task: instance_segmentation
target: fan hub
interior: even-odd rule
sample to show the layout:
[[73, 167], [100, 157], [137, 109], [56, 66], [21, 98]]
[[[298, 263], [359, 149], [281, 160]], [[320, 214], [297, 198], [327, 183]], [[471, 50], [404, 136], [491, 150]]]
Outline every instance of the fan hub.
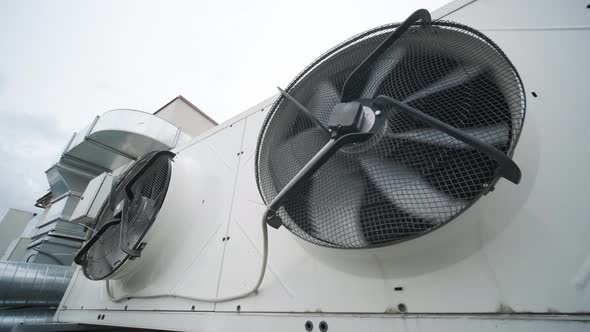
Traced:
[[328, 122], [328, 128], [333, 135], [340, 136], [352, 133], [375, 133], [377, 116], [382, 112], [378, 110], [374, 110], [370, 107], [359, 101], [353, 102], [335, 104]]
[[364, 118], [363, 106], [357, 102], [350, 102], [348, 103], [339, 103], [335, 105], [330, 116], [328, 124], [328, 128], [339, 135], [350, 133], [360, 132]]

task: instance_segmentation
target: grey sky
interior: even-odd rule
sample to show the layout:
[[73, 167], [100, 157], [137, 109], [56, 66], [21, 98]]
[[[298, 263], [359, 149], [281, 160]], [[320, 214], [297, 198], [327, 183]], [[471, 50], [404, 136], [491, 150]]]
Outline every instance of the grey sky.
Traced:
[[44, 172], [56, 159], [72, 133], [89, 123], [94, 116], [113, 108], [133, 108], [152, 112], [180, 93], [220, 123], [275, 93], [276, 85], [284, 86], [311, 61], [331, 47], [353, 35], [378, 25], [402, 20], [415, 9], [422, 8], [433, 10], [448, 2], [444, 0], [402, 1], [336, 1], [329, 3], [317, 1], [213, 1], [19, 1], [0, 0], [0, 168], [0, 208], [15, 207], [32, 211], [34, 200], [44, 194], [48, 187]]

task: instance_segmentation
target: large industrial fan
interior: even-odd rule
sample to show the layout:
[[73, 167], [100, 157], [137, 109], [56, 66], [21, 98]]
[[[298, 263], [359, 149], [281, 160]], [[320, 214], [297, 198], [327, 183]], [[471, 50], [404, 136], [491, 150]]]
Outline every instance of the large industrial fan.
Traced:
[[126, 172], [113, 182], [112, 189], [109, 197], [102, 207], [90, 238], [76, 256], [75, 262], [81, 266], [85, 276], [92, 280], [117, 279], [126, 275], [132, 269], [123, 267], [131, 260], [140, 256], [143, 245], [142, 240], [154, 221], [162, 205], [167, 192], [171, 174], [171, 159], [175, 155], [168, 151], [161, 151], [147, 154], [132, 165]]
[[265, 216], [269, 224], [277, 228], [282, 225], [301, 238], [319, 245], [340, 248], [362, 248], [388, 245], [423, 235], [451, 221], [491, 190], [501, 176], [516, 184], [520, 181], [521, 171], [511, 159], [522, 128], [525, 111], [525, 95], [519, 75], [504, 53], [488, 38], [476, 30], [456, 23], [431, 20], [427, 10], [418, 10], [403, 23], [379, 27], [354, 37], [324, 54], [296, 77], [272, 107], [265, 121], [258, 142], [256, 167], [258, 188], [269, 209]]

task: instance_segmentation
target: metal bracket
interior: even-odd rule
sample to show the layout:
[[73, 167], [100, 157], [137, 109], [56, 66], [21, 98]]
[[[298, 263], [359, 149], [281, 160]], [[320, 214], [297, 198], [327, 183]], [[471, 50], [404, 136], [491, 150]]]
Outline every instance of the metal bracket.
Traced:
[[[354, 100], [357, 96], [350, 96], [349, 93], [350, 82], [355, 80], [366, 79], [361, 77], [359, 78], [355, 77], [373, 64], [373, 62], [379, 58], [383, 52], [384, 52], [408, 30], [413, 25], [419, 20], [421, 20], [427, 24], [431, 23], [431, 14], [425, 9], [419, 9], [413, 13], [398, 27], [368, 56], [356, 67], [346, 79], [342, 89], [341, 98], [341, 102], [349, 102]], [[365, 85], [364, 82], [359, 82], [362, 84], [355, 84], [361, 86]]]
[[491, 145], [480, 140], [472, 136], [457, 128], [451, 126], [425, 113], [406, 104], [385, 95], [380, 95], [374, 99], [373, 104], [378, 105], [385, 103], [392, 104], [397, 109], [417, 120], [431, 127], [439, 130], [459, 140], [494, 159], [499, 164], [498, 171], [499, 175], [516, 184], [520, 183], [521, 177], [521, 171], [517, 164], [505, 154]]

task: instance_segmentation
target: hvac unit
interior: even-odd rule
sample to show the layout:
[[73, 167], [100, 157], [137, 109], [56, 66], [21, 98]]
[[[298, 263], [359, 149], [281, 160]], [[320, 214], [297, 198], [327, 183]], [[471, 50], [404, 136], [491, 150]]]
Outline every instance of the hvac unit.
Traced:
[[[535, 127], [553, 117], [544, 105], [527, 114], [527, 98], [519, 70], [532, 71], [510, 42], [512, 53], [519, 59], [516, 67], [497, 44], [477, 29], [449, 21], [432, 20], [427, 10], [418, 10], [402, 23], [383, 25], [355, 36], [326, 52], [297, 76], [279, 95], [177, 148], [147, 154], [106, 186], [97, 184], [88, 189], [103, 204], [81, 208], [97, 216], [88, 239], [74, 261], [81, 266], [65, 296], [56, 320], [155, 328], [214, 330], [222, 324], [238, 328], [308, 330], [379, 329], [394, 326], [411, 330], [434, 328], [474, 330], [494, 329], [493, 315], [531, 312], [546, 317], [548, 310], [565, 312], [588, 311], [585, 271], [577, 272], [588, 244], [580, 240], [583, 234], [573, 234], [571, 250], [555, 245], [564, 236], [548, 205], [539, 204], [542, 182], [555, 175], [545, 168], [545, 176], [538, 176], [538, 142], [549, 139], [536, 134]], [[574, 208], [567, 222], [587, 226], [582, 209]], [[461, 319], [472, 314], [482, 325], [472, 326]], [[561, 320], [560, 328], [579, 329], [574, 321]], [[546, 321], [536, 319], [531, 326], [546, 327]], [[546, 260], [553, 260], [561, 269], [546, 267]], [[390, 324], [390, 317], [404, 318]]]
[[[503, 176], [515, 184], [521, 180], [520, 168], [511, 160], [522, 127], [525, 111], [524, 89], [517, 71], [501, 50], [489, 39], [475, 30], [457, 23], [432, 21], [427, 10], [419, 10], [402, 23], [378, 28], [353, 38], [322, 56], [297, 77], [274, 103], [261, 130], [256, 153], [256, 178], [259, 190], [268, 207], [264, 219], [275, 228], [283, 225], [297, 236], [318, 245], [339, 248], [366, 248], [390, 245], [426, 234], [446, 224], [470, 207]], [[156, 218], [167, 191], [174, 153], [151, 153], [130, 168], [117, 184], [113, 184], [108, 203], [102, 205], [93, 236], [79, 253], [76, 261], [90, 280], [117, 279], [121, 274], [117, 273], [130, 258], [139, 256], [143, 245], [141, 241]]]

